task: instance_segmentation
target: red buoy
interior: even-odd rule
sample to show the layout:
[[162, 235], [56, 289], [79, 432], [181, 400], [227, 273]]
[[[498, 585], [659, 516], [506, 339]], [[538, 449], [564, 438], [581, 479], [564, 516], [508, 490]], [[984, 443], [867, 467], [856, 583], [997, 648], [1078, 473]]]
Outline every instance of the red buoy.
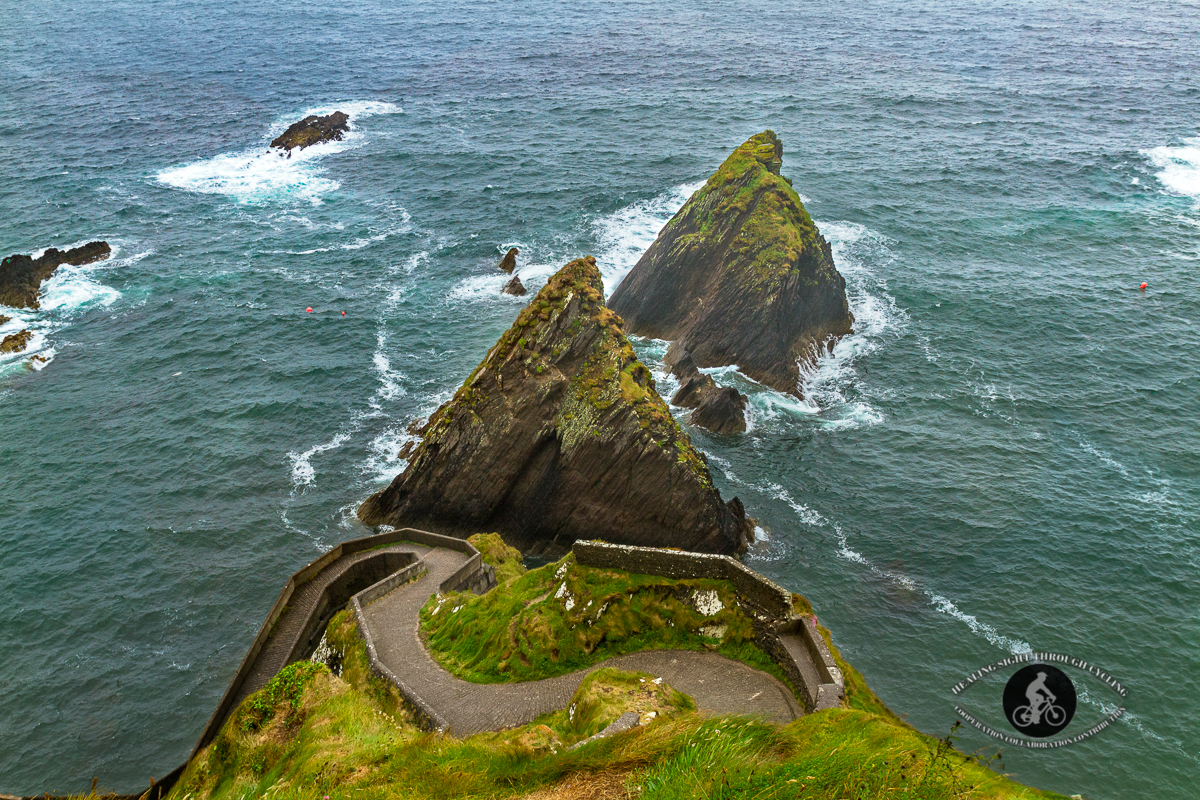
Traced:
[[312, 313], [313, 310], [312, 307], [307, 307], [306, 310], [307, 313]]
[[1145, 291], [1149, 283], [1145, 282], [1141, 283], [1141, 284], [1139, 288], [1141, 291]]
[[341, 314], [343, 318], [346, 316], [346, 312], [344, 311], [342, 311]]

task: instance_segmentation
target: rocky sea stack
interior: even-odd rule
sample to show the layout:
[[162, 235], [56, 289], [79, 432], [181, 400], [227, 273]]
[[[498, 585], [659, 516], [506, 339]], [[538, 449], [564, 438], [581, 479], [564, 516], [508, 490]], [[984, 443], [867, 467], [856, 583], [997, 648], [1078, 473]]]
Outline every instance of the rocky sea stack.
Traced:
[[405, 471], [386, 489], [365, 500], [357, 513], [366, 524], [418, 526], [459, 535], [498, 530], [510, 543], [528, 552], [557, 552], [579, 538], [599, 538], [615, 543], [675, 547], [701, 552], [734, 553], [743, 550], [754, 529], [737, 498], [722, 503], [704, 459], [672, 417], [648, 370], [637, 358], [621, 328], [619, 318], [604, 306], [602, 280], [592, 257], [572, 261], [550, 279], [452, 398], [432, 415]]
[[12, 255], [0, 261], [0, 304], [14, 308], [39, 308], [39, 292], [42, 282], [49, 278], [56, 269], [63, 264], [78, 266], [101, 260], [109, 256], [112, 250], [106, 242], [96, 241], [64, 252], [52, 247], [36, 260], [28, 255]]
[[301, 149], [326, 141], [340, 141], [349, 130], [347, 114], [339, 111], [326, 116], [311, 115], [292, 125], [282, 134], [271, 142], [271, 147], [289, 151], [297, 147]]
[[511, 275], [516, 268], [516, 257], [519, 253], [519, 249], [514, 247], [509, 249], [498, 265], [499, 269]]
[[671, 364], [687, 350], [700, 368], [735, 364], [743, 374], [772, 388], [799, 395], [799, 361], [814, 361], [824, 347], [852, 331], [853, 318], [847, 303], [844, 279], [835, 268], [829, 244], [818, 231], [790, 182], [780, 175], [782, 144], [772, 130], [755, 135], [737, 149], [669, 222], [609, 300], [610, 307], [624, 318], [629, 332], [672, 341]]

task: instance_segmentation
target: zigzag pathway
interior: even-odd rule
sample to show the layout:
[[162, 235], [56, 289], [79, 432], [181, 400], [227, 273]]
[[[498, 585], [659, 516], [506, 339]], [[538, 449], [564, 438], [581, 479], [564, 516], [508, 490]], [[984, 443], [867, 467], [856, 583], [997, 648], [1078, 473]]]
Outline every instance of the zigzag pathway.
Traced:
[[701, 710], [719, 713], [756, 715], [783, 724], [805, 713], [789, 689], [773, 676], [715, 653], [677, 650], [646, 651], [609, 659], [585, 670], [545, 680], [500, 684], [476, 684], [459, 679], [440, 667], [432, 658], [418, 636], [419, 611], [441, 583], [467, 560], [464, 554], [438, 548], [420, 548], [429, 571], [423, 578], [402, 586], [365, 607], [363, 613], [380, 661], [447, 720], [451, 734], [458, 736], [524, 725], [541, 715], [565, 708], [585, 676], [591, 671], [608, 666], [660, 676], [672, 687], [691, 696]]

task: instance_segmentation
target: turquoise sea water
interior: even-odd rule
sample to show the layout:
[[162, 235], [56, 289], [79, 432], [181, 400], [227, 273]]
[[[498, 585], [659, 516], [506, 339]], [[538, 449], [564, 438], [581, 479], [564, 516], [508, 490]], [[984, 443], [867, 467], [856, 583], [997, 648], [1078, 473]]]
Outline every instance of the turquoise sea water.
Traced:
[[[595, 253], [612, 289], [683, 200], [739, 142], [769, 126], [785, 141], [784, 163], [846, 275], [857, 331], [806, 377], [804, 403], [723, 373], [751, 396], [749, 432], [733, 438], [692, 431], [726, 496], [739, 495], [765, 534], [746, 562], [810, 597], [843, 652], [891, 707], [923, 731], [942, 736], [956, 719], [950, 687], [976, 668], [1025, 648], [1065, 652], [1108, 670], [1129, 688], [1127, 717], [1091, 740], [1049, 753], [1004, 748], [1005, 770], [1024, 782], [1090, 798], [1193, 797], [1200, 766], [1200, 495], [1200, 279], [1200, 6], [1142, 1], [1121, 7], [1067, 2], [806, 4], [798, 10], [710, 3], [464, 3], [67, 2], [0, 3], [0, 250], [7, 254], [106, 238], [117, 252], [111, 262], [58, 270], [40, 312], [18, 312], [0, 335], [28, 327], [49, 364], [33, 372], [22, 357], [0, 358], [0, 791], [82, 791], [97, 774], [103, 785], [130, 792], [184, 759], [287, 575], [337, 541], [365, 534], [352, 509], [399, 470], [405, 426], [446, 400], [522, 307], [493, 266], [509, 246], [521, 247], [520, 276], [533, 290], [569, 258]], [[292, 120], [318, 109], [350, 112], [354, 134], [286, 161], [266, 154], [266, 143]], [[1083, 677], [1075, 732], [1100, 719], [1119, 698]], [[961, 698], [974, 714], [1002, 726], [994, 682]], [[992, 739], [967, 731], [960, 746], [996, 749]], [[641, 354], [654, 366], [665, 345], [640, 342]]]

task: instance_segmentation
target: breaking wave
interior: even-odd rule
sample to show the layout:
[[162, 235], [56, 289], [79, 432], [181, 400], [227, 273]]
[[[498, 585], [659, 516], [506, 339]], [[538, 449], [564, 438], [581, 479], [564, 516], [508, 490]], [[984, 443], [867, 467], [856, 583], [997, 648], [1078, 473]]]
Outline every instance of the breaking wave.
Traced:
[[[310, 108], [299, 115], [277, 120], [268, 130], [258, 145], [238, 152], [222, 154], [160, 171], [155, 177], [161, 184], [188, 191], [229, 196], [241, 203], [261, 203], [298, 198], [319, 206], [323, 197], [338, 190], [339, 182], [323, 176], [321, 162], [326, 156], [359, 147], [364, 135], [356, 128], [359, 121], [370, 116], [403, 113], [399, 107], [389, 103], [365, 101]], [[313, 114], [324, 115], [338, 110], [350, 115], [350, 131], [342, 141], [326, 142], [290, 151], [290, 156], [269, 149], [268, 143], [297, 119]]]

